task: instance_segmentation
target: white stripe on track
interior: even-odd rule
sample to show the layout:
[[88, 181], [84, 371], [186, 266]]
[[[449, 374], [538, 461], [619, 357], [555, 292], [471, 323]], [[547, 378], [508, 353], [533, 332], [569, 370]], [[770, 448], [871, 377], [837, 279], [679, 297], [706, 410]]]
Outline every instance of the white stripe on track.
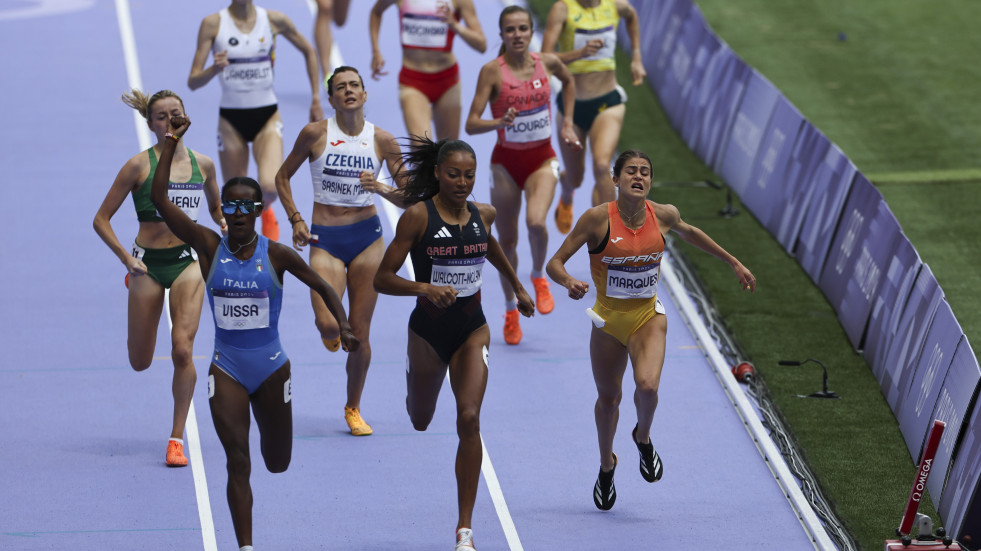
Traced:
[[[204, 551], [217, 551], [216, 537], [201, 449], [195, 410], [193, 400], [191, 401], [185, 427], [187, 433], [189, 460], [193, 476], [198, 512], [202, 535]], [[128, 0], [115, 0], [117, 16], [129, 87], [142, 91], [142, 81]], [[139, 113], [133, 110], [134, 118], [139, 145], [142, 151], [152, 146], [152, 138], [145, 121]], [[169, 306], [166, 310], [168, 322], [168, 327], [172, 330], [173, 325]], [[164, 302], [169, 305], [169, 288], [165, 293]]]
[[[482, 454], [482, 460], [481, 471], [509, 546], [510, 551], [524, 551], [515, 526], [511, 516], [499, 481], [487, 450], [487, 447], [481, 434]], [[400, 209], [386, 200], [381, 200], [382, 208], [393, 233], [401, 213]], [[334, 68], [345, 64], [336, 41], [332, 47], [330, 63]], [[403, 266], [406, 270], [410, 279], [415, 279], [414, 272], [411, 262], [406, 261]], [[311, 13], [315, 16], [317, 7], [314, 0], [306, 0]], [[383, 168], [383, 173], [387, 173], [387, 169]], [[449, 382], [449, 374], [446, 377]]]

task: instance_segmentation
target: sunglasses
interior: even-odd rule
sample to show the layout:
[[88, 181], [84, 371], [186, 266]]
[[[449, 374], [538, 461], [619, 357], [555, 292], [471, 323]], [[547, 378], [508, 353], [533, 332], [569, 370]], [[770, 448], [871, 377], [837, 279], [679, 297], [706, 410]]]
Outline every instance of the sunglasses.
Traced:
[[262, 204], [261, 202], [252, 201], [252, 200], [241, 199], [239, 200], [231, 200], [222, 202], [221, 209], [224, 214], [229, 215], [235, 214], [238, 210], [243, 214], [250, 214], [256, 211]]

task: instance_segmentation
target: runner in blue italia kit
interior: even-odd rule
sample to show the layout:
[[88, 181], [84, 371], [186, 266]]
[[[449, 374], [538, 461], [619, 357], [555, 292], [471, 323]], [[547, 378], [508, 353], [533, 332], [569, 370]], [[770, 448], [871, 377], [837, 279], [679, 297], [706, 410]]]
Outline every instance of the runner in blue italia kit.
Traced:
[[[182, 438], [196, 380], [196, 372], [193, 361], [193, 343], [199, 323], [204, 287], [192, 249], [170, 231], [149, 200], [150, 182], [159, 163], [158, 158], [171, 117], [185, 114], [182, 101], [173, 91], [163, 90], [149, 97], [137, 89], [123, 95], [123, 101], [142, 115], [155, 136], [156, 145], [134, 156], [121, 168], [94, 219], [93, 228], [125, 266], [128, 291], [128, 360], [135, 371], [144, 371], [151, 366], [166, 292], [169, 288], [169, 308], [173, 324], [171, 331], [171, 356], [174, 366], [172, 389], [174, 403], [172, 433], [168, 442], [165, 463], [172, 467], [187, 466]], [[168, 197], [193, 219], [197, 219], [205, 198], [211, 215], [217, 226], [223, 226], [214, 164], [210, 158], [183, 146], [172, 156], [171, 167], [175, 181], [169, 184]], [[123, 247], [109, 222], [127, 197], [131, 194], [140, 226], [131, 250]]]
[[[414, 428], [423, 432], [432, 420], [439, 392], [448, 369], [457, 408], [457, 430], [460, 441], [456, 458], [458, 497], [457, 551], [473, 550], [472, 521], [482, 458], [482, 448], [479, 431], [479, 415], [488, 377], [488, 347], [490, 335], [480, 304], [480, 292], [483, 262], [487, 259], [514, 288], [519, 310], [526, 316], [534, 315], [534, 303], [519, 281], [499, 244], [489, 232], [497, 211], [492, 206], [466, 201], [473, 189], [476, 160], [473, 150], [466, 142], [441, 140], [438, 144], [424, 138], [410, 141], [409, 152], [403, 155], [403, 166], [409, 166], [402, 192], [408, 207], [398, 222], [395, 235], [383, 258], [373, 282], [379, 293], [403, 296], [416, 296], [417, 304], [410, 317], [407, 350], [407, 409]], [[410, 254], [416, 281], [403, 279], [396, 273]]]
[[[372, 427], [361, 417], [360, 401], [371, 359], [369, 330], [378, 296], [371, 283], [384, 252], [381, 223], [375, 205], [375, 193], [401, 205], [401, 197], [396, 188], [379, 182], [377, 177], [384, 161], [390, 173], [396, 173], [400, 150], [392, 134], [365, 120], [364, 107], [367, 97], [363, 80], [355, 68], [344, 66], [337, 68], [327, 82], [328, 98], [336, 113], [334, 117], [306, 125], [276, 176], [277, 188], [293, 229], [293, 243], [297, 251], [310, 244], [310, 265], [342, 295], [347, 290], [351, 325], [362, 346], [347, 358], [347, 393], [344, 411], [346, 421], [353, 436], [372, 435]], [[290, 180], [305, 160], [309, 161], [314, 202], [309, 229], [293, 199]], [[339, 346], [338, 326], [317, 293], [312, 293], [315, 323], [328, 350], [336, 351]]]
[[217, 434], [226, 452], [228, 477], [227, 495], [238, 545], [243, 549], [252, 550], [252, 495], [249, 479], [251, 468], [249, 449], [250, 404], [259, 430], [262, 454], [267, 470], [276, 473], [286, 471], [291, 459], [292, 429], [290, 362], [279, 341], [278, 322], [283, 292], [282, 277], [288, 271], [320, 295], [339, 323], [342, 346], [346, 352], [357, 350], [359, 342], [352, 332], [338, 294], [291, 249], [256, 233], [254, 224], [263, 207], [259, 184], [250, 178], [232, 178], [222, 189], [222, 210], [228, 223], [228, 235], [224, 237], [195, 223], [167, 199], [165, 192], [170, 163], [181, 137], [191, 124], [187, 117], [172, 117], [162, 148], [159, 167], [154, 177], [150, 197], [171, 231], [197, 251], [201, 272], [204, 276], [215, 323], [215, 348], [209, 372], [209, 403]]

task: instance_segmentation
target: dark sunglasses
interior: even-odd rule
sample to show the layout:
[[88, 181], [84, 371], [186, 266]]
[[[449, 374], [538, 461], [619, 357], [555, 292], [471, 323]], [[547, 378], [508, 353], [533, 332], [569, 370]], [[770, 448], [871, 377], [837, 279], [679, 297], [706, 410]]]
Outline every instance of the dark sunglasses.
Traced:
[[222, 202], [221, 209], [224, 214], [231, 215], [240, 210], [242, 214], [250, 214], [256, 211], [263, 203], [250, 200], [240, 199], [242, 200], [231, 200]]

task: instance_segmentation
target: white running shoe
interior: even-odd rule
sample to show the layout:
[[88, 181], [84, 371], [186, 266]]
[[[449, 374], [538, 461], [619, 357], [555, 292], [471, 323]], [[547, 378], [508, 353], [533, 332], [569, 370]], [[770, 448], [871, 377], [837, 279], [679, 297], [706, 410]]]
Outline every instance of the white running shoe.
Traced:
[[473, 542], [473, 537], [472, 530], [468, 528], [462, 528], [457, 531], [457, 542], [455, 547], [455, 551], [474, 551], [475, 549]]

